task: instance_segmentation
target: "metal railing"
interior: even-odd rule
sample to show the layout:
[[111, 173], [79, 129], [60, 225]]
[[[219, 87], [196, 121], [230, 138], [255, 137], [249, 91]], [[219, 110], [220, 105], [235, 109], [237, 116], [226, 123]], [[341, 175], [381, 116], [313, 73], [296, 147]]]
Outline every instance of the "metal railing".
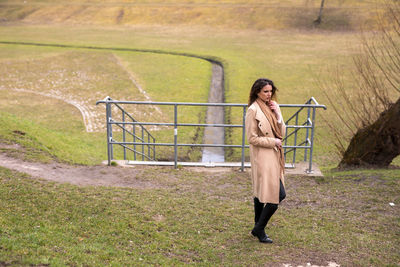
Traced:
[[[206, 166], [210, 166], [210, 164], [178, 162], [178, 147], [208, 147], [241, 148], [241, 161], [239, 164], [235, 163], [223, 163], [213, 164], [213, 166], [240, 166], [241, 171], [250, 164], [245, 164], [245, 149], [249, 147], [246, 143], [245, 134], [245, 121], [247, 106], [246, 104], [212, 103], [191, 103], [169, 102], [131, 101], [118, 101], [107, 97], [103, 100], [99, 100], [96, 104], [105, 103], [106, 107], [107, 139], [108, 163], [110, 165], [113, 158], [113, 145], [121, 145], [124, 149], [124, 160], [126, 160], [126, 148], [134, 153], [136, 162], [136, 153], [142, 156], [142, 160], [141, 164], [151, 164], [150, 161], [156, 161], [156, 146], [169, 146], [174, 147], [174, 161], [162, 165], [173, 165], [176, 169], [179, 164], [185, 165]], [[321, 105], [312, 97], [304, 104], [279, 104], [283, 108], [299, 108], [286, 122], [287, 131], [283, 147], [285, 152], [286, 160], [289, 153], [293, 153], [292, 162], [286, 165], [293, 168], [296, 162], [297, 149], [304, 149], [304, 161], [308, 161], [309, 165], [307, 172], [312, 174], [312, 157], [314, 141], [316, 110], [318, 108], [326, 109], [325, 105]], [[229, 124], [181, 123], [178, 122], [178, 106], [218, 106], [236, 108], [242, 108], [242, 120], [241, 124]], [[178, 143], [178, 127], [210, 127], [241, 128], [241, 144], [220, 144]], [[120, 106], [125, 104], [130, 105], [156, 105], [173, 106], [174, 122], [141, 122], [137, 121]], [[149, 125], [174, 127], [174, 143], [166, 143], [156, 142], [155, 138], [143, 127]], [[113, 138], [113, 125], [119, 126], [123, 132], [122, 141], [118, 141]], [[122, 113], [122, 121], [116, 121], [112, 116], [111, 111], [114, 104]], [[132, 125], [134, 130], [137, 124], [141, 128], [142, 135], [138, 136], [135, 132], [129, 132], [125, 125]], [[133, 136], [134, 140], [132, 142], [125, 139], [125, 132]], [[307, 111], [303, 123], [299, 124], [299, 119], [302, 119], [301, 114], [302, 111]], [[298, 144], [301, 137], [300, 130], [305, 130], [304, 136], [304, 140]], [[293, 143], [291, 146], [288, 141], [293, 135]], [[148, 138], [146, 142], [143, 133], [147, 133]], [[131, 121], [125, 121], [126, 115]], [[141, 146], [141, 152], [136, 148]], [[147, 155], [145, 152], [145, 147], [147, 147]], [[145, 158], [149, 160], [143, 163]], [[294, 121], [295, 124], [289, 124]]]
[[[155, 139], [145, 127], [139, 123], [123, 108], [118, 103], [121, 101], [115, 101], [109, 97], [106, 97], [105, 99], [96, 103], [96, 105], [100, 103], [106, 103], [106, 117], [107, 139], [107, 145], [108, 165], [112, 165], [110, 161], [114, 159], [114, 152], [113, 145], [117, 144], [123, 147], [123, 151], [124, 159], [127, 160], [127, 149], [133, 152], [134, 160], [141, 156], [142, 160], [156, 160], [155, 153], [156, 153], [155, 146]], [[113, 125], [115, 125], [122, 130], [122, 142], [114, 139], [113, 134]], [[112, 106], [115, 106], [121, 113], [121, 121], [113, 120]], [[127, 134], [133, 138], [133, 142], [127, 142]], [[127, 125], [132, 125], [132, 130], [127, 129]], [[136, 130], [136, 124], [139, 128], [139, 134]], [[131, 149], [129, 144], [133, 144]]]
[[[308, 161], [308, 169], [305, 171], [308, 173], [313, 173], [312, 164], [314, 144], [315, 125], [316, 117], [316, 108], [322, 108], [326, 111], [326, 106], [318, 103], [314, 97], [311, 97], [305, 104], [301, 105], [292, 105], [286, 104], [280, 105], [280, 107], [295, 108], [299, 108], [296, 112], [285, 121], [286, 127], [286, 134], [284, 140], [284, 145], [283, 145], [286, 163], [288, 158], [288, 154], [291, 152], [293, 153], [292, 157], [291, 166], [293, 168], [295, 167], [297, 151], [299, 149], [304, 149], [304, 156], [303, 161]], [[300, 130], [305, 130], [303, 142], [298, 143], [299, 133]], [[306, 113], [306, 117], [303, 116], [303, 122], [299, 124], [300, 115], [304, 110]], [[293, 145], [288, 145], [289, 141], [293, 135]], [[294, 124], [290, 124], [294, 122]]]

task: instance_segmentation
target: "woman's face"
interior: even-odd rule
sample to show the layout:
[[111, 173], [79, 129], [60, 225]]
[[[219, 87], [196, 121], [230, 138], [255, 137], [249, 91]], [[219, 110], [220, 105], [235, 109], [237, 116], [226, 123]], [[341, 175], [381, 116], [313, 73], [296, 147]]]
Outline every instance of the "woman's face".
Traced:
[[269, 85], [264, 86], [257, 95], [261, 100], [265, 102], [269, 102], [271, 100], [272, 94], [272, 86], [268, 84]]

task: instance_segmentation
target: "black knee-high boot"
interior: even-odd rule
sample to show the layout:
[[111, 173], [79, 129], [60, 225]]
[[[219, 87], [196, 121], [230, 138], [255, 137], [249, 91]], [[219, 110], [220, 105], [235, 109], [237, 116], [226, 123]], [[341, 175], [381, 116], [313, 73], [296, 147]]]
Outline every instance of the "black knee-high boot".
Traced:
[[260, 242], [265, 243], [272, 243], [272, 240], [266, 235], [264, 230], [269, 220], [278, 208], [278, 204], [267, 203], [264, 207], [262, 211], [259, 219], [255, 226], [251, 232], [253, 236], [256, 236], [259, 240]]
[[264, 206], [264, 203], [261, 203], [257, 197], [254, 197], [254, 211], [255, 215], [254, 220], [255, 218], [255, 224], [257, 223], [259, 219]]

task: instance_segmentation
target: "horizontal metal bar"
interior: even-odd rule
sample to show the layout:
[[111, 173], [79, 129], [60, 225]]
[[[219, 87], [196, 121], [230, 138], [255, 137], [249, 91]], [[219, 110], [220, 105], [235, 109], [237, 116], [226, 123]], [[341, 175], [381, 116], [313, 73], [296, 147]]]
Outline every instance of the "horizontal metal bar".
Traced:
[[240, 107], [247, 106], [247, 104], [239, 104], [219, 103], [202, 103], [182, 102], [161, 102], [141, 101], [127, 101], [107, 100], [101, 100], [96, 102], [96, 104], [105, 103], [127, 104], [148, 105], [165, 105], [176, 106], [174, 105], [182, 106], [180, 105], [189, 106], [235, 106]]
[[114, 121], [110, 123], [113, 124], [118, 124], [135, 125], [148, 125], [165, 126], [174, 126], [174, 123], [165, 123], [149, 122], [126, 122]]
[[[174, 105], [181, 106], [218, 106], [239, 107], [244, 107], [248, 106], [247, 104], [233, 103], [204, 103], [182, 102], [164, 102], [142, 101], [128, 101], [106, 100], [101, 100], [96, 102], [96, 105], [102, 103], [128, 104], [147, 105], [165, 105], [176, 106]], [[279, 104], [280, 107], [308, 107], [323, 108], [327, 108], [323, 105], [307, 104]]]
[[325, 105], [321, 105], [305, 104], [279, 104], [279, 107], [290, 108], [320, 108], [326, 109]]
[[[112, 124], [116, 124], [131, 125], [148, 125], [167, 126], [175, 126], [175, 124], [173, 123], [166, 123], [146, 122], [123, 122], [112, 120], [114, 121], [108, 123]], [[194, 126], [213, 127], [237, 127], [235, 128], [241, 127], [239, 128], [243, 127], [243, 125], [227, 124], [201, 124], [183, 123], [177, 123], [176, 126]]]
[[[121, 145], [119, 144], [134, 145], [145, 145], [164, 146], [170, 146], [172, 147], [176, 144], [172, 143], [164, 143], [138, 142], [120, 142], [112, 140], [111, 142], [110, 140], [110, 144], [116, 144]], [[242, 148], [242, 145], [235, 145], [215, 144], [189, 144], [181, 143], [183, 144], [178, 143], [177, 146], [188, 147], [186, 146], [195, 147], [225, 147], [238, 148]], [[310, 148], [310, 146], [296, 146], [284, 145], [283, 148]], [[249, 145], [245, 145], [245, 148], [249, 148]]]
[[[142, 142], [144, 143], [138, 142], [122, 142], [110, 141], [110, 144], [118, 144], [137, 145], [145, 145], [164, 146], [170, 146], [172, 147], [176, 144], [172, 143], [160, 143]], [[179, 144], [178, 142], [177, 146], [181, 146], [186, 147], [184, 146], [197, 147], [223, 147], [240, 148], [243, 146], [241, 145], [232, 145], [212, 144]], [[246, 148], [250, 147], [247, 144]]]
[[243, 127], [242, 125], [228, 124], [201, 124], [185, 123], [178, 123], [175, 125], [180, 126], [195, 126], [212, 127], [228, 127], [232, 128]]
[[297, 129], [306, 128], [312, 128], [312, 126], [296, 125], [298, 126], [294, 125], [286, 125], [286, 128], [299, 128]]
[[300, 146], [294, 146], [286, 145], [281, 147], [286, 148], [302, 148], [306, 149], [307, 147], [307, 149], [312, 147], [310, 146], [302, 146], [298, 145]]
[[[177, 123], [176, 126], [193, 126], [214, 127], [225, 127], [238, 128], [242, 128], [243, 126], [244, 125], [228, 124], [202, 124], [182, 123]], [[122, 122], [113, 120], [110, 124], [135, 125], [145, 125], [166, 126], [175, 126], [175, 124], [173, 123], [166, 123], [146, 122]], [[286, 128], [312, 128], [312, 126], [296, 125], [286, 125]]]

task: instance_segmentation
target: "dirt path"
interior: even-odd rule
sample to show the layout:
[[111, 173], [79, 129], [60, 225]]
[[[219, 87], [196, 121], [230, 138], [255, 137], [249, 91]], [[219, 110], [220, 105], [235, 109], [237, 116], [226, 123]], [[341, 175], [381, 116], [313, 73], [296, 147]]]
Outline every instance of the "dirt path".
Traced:
[[[101, 165], [91, 166], [76, 166], [59, 163], [48, 163], [48, 164], [33, 162], [27, 162], [20, 159], [11, 157], [4, 153], [0, 153], [0, 166], [28, 174], [34, 178], [40, 178], [51, 181], [62, 183], [69, 183], [80, 186], [109, 186], [120, 187], [143, 188], [159, 188], [160, 186], [155, 182], [145, 181], [138, 179], [138, 178], [143, 170], [140, 166], [133, 168], [125, 168], [119, 167], [115, 168]], [[0, 145], [0, 148], [19, 149], [19, 145]]]

